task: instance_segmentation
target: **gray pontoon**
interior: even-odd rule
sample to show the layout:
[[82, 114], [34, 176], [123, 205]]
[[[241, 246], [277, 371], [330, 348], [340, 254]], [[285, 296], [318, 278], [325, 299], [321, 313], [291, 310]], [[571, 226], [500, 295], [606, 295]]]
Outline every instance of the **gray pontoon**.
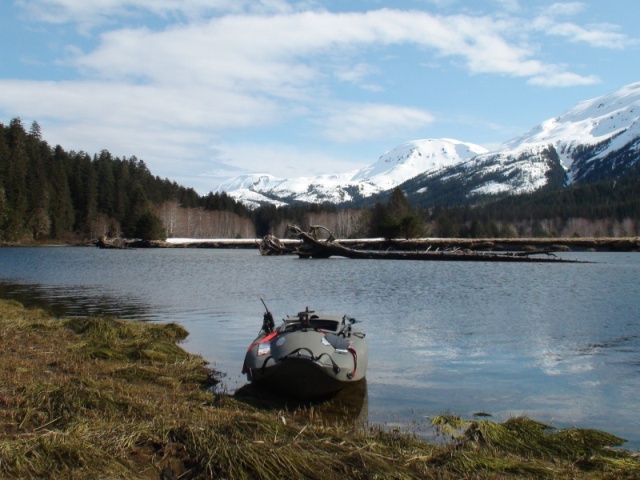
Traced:
[[243, 371], [251, 382], [258, 386], [266, 387], [280, 394], [301, 399], [309, 399], [328, 395], [337, 391], [347, 385], [364, 379], [368, 362], [368, 350], [365, 333], [354, 327], [356, 320], [351, 317], [320, 313], [307, 309], [294, 316], [287, 316], [276, 329], [272, 314], [267, 310], [264, 317], [262, 330], [249, 347], [244, 362]]

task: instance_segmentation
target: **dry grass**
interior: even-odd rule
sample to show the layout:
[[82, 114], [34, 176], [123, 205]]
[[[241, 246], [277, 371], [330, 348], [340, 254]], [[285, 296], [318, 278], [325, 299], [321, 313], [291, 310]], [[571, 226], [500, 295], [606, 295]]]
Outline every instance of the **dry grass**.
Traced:
[[180, 326], [128, 322], [105, 318], [79, 319], [55, 319], [40, 310], [27, 310], [15, 302], [0, 302], [0, 372], [0, 478], [104, 478], [143, 479], [202, 478], [265, 479], [298, 478], [320, 479], [367, 478], [402, 479], [425, 478], [637, 478], [640, 474], [640, 461], [630, 453], [608, 448], [621, 442], [607, 433], [585, 430], [550, 431], [547, 427], [528, 419], [513, 419], [500, 425], [490, 422], [468, 422], [455, 417], [437, 417], [436, 423], [455, 440], [446, 444], [433, 445], [407, 435], [386, 432], [376, 427], [363, 429], [359, 424], [327, 420], [320, 405], [296, 410], [258, 407], [226, 395], [216, 395], [206, 388], [211, 382], [211, 373], [201, 358], [187, 353], [176, 344], [188, 334]]

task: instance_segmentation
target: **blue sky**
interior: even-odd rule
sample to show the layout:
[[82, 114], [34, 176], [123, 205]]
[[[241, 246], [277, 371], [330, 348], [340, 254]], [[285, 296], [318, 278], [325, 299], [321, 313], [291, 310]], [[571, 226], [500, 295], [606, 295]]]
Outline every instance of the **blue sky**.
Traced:
[[427, 138], [450, 138], [475, 143], [490, 149], [559, 114], [580, 101], [606, 94], [640, 80], [640, 2], [633, 0], [538, 1], [534, 0], [300, 0], [0, 0], [0, 123], [20, 116], [28, 129], [34, 120], [40, 124], [44, 138], [53, 146], [94, 154], [105, 148], [117, 156], [136, 156], [146, 162], [152, 173], [206, 193], [227, 178], [244, 173], [266, 172], [284, 178], [346, 172], [371, 164], [386, 151], [406, 141]]

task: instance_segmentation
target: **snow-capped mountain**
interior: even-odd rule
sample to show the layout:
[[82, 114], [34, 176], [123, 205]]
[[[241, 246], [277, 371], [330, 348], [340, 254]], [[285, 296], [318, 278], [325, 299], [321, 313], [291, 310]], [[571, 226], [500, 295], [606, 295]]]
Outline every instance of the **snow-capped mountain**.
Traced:
[[327, 175], [313, 178], [279, 179], [266, 174], [246, 175], [232, 179], [219, 186], [217, 191], [223, 191], [247, 204], [273, 203], [298, 201], [340, 203], [369, 197], [392, 189], [400, 185], [409, 196], [423, 204], [450, 204], [470, 201], [479, 195], [506, 193], [516, 194], [530, 192], [543, 188], [560, 188], [575, 183], [587, 183], [603, 179], [619, 177], [631, 168], [640, 164], [640, 82], [626, 86], [611, 94], [581, 102], [561, 115], [541, 123], [530, 131], [503, 144], [497, 150], [490, 152], [480, 146], [451, 139], [419, 140], [405, 143], [385, 153], [372, 165], [355, 172], [338, 175]]
[[351, 180], [355, 182], [364, 182], [374, 185], [382, 190], [389, 190], [420, 173], [433, 172], [458, 164], [479, 154], [487, 152], [484, 147], [451, 139], [427, 140], [417, 140], [403, 144], [383, 154], [376, 163], [357, 172]]
[[303, 202], [329, 202], [338, 204], [361, 198], [366, 198], [394, 188], [419, 174], [437, 172], [486, 152], [481, 146], [450, 139], [411, 140], [385, 153], [373, 164], [360, 170], [337, 175], [326, 175], [293, 179], [281, 179], [268, 174], [253, 174], [237, 176], [219, 185], [216, 191], [224, 192], [250, 206], [257, 206], [265, 203], [280, 204], [294, 201]]
[[587, 183], [603, 179], [616, 178], [640, 162], [640, 82], [623, 87], [617, 92], [580, 103], [558, 117], [545, 121], [527, 133], [505, 143], [495, 151], [479, 155], [463, 163], [436, 174], [425, 173], [418, 176], [403, 187], [411, 197], [423, 196], [421, 203], [430, 204], [435, 203], [435, 196], [450, 196], [448, 203], [471, 199], [479, 195], [503, 193], [517, 194], [531, 192], [545, 187], [558, 189], [571, 184]]

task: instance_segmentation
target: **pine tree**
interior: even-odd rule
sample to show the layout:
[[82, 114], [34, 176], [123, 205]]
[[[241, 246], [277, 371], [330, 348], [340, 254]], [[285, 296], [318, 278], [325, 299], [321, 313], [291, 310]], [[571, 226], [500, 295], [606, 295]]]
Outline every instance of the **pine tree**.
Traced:
[[5, 193], [4, 187], [0, 179], [0, 239], [4, 239], [4, 225], [8, 216], [8, 208]]
[[165, 230], [162, 222], [158, 216], [151, 212], [147, 211], [139, 216], [136, 223], [135, 228], [133, 233], [135, 237], [145, 241], [154, 240], [165, 240]]
[[51, 188], [50, 212], [51, 224], [51, 237], [60, 239], [71, 232], [74, 224], [74, 212], [65, 164], [68, 164], [68, 155], [61, 149], [56, 149], [51, 161], [51, 172], [50, 176]]
[[95, 156], [93, 162], [96, 173], [97, 193], [97, 210], [102, 213], [110, 217], [114, 215], [116, 209], [114, 204], [115, 192], [114, 163], [112, 156], [107, 150], [102, 150], [99, 156]]
[[[97, 192], [96, 173], [93, 167], [90, 157], [84, 153], [71, 153], [69, 156], [69, 188], [75, 216], [74, 231], [81, 233], [90, 237], [91, 235], [91, 226], [97, 217]], [[56, 149], [63, 147], [57, 146]]]
[[375, 232], [377, 236], [382, 236], [388, 239], [402, 237], [408, 239], [422, 235], [425, 229], [424, 222], [417, 211], [410, 205], [404, 193], [400, 187], [396, 187], [392, 192], [387, 204], [383, 206], [380, 202], [376, 202], [371, 215], [371, 224], [370, 231]]
[[380, 200], [377, 200], [374, 206], [370, 212], [369, 219], [369, 228], [368, 233], [370, 237], [380, 237], [385, 235], [384, 230], [384, 226], [386, 219], [386, 208]]
[[28, 160], [28, 164], [26, 180], [27, 210], [26, 225], [29, 229], [34, 239], [48, 238], [51, 232], [50, 203], [52, 196], [50, 189], [51, 183], [51, 152], [47, 143], [42, 141], [39, 125], [35, 121], [29, 133], [25, 138], [25, 142]]
[[27, 183], [28, 159], [26, 151], [26, 134], [20, 118], [13, 118], [8, 129], [8, 142], [9, 152], [7, 159], [5, 186], [5, 193], [7, 204], [7, 219], [5, 225], [5, 237], [9, 240], [19, 240], [26, 232], [25, 220], [27, 216], [28, 207], [27, 194]]

